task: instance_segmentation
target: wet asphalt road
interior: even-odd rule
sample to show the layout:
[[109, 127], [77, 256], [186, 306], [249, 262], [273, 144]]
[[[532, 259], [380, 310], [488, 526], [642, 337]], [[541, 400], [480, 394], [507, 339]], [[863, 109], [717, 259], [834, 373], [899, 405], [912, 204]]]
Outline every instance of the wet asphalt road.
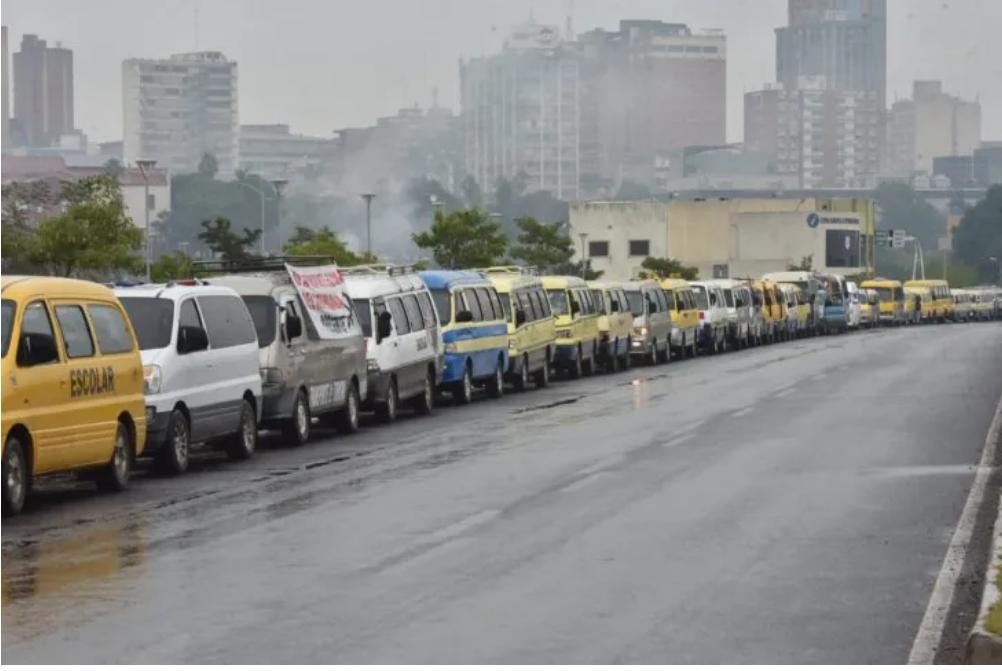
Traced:
[[49, 482], [22, 517], [2, 523], [2, 662], [653, 662], [905, 662], [968, 490], [1002, 386], [1002, 323], [885, 330], [791, 343], [567, 383], [375, 428], [345, 439], [329, 433], [298, 450], [273, 446], [242, 465], [207, 456], [184, 478], [141, 477], [122, 495], [99, 495], [77, 483]]

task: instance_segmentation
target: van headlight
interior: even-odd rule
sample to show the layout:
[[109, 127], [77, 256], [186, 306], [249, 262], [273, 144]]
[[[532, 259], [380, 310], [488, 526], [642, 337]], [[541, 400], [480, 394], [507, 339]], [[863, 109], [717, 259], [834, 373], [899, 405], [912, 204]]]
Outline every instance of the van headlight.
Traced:
[[157, 365], [152, 364], [143, 366], [144, 384], [144, 395], [154, 395], [160, 393], [162, 384], [162, 373], [161, 368]]
[[645, 326], [640, 326], [633, 329], [635, 335], [639, 337], [646, 337], [648, 334], [648, 328]]

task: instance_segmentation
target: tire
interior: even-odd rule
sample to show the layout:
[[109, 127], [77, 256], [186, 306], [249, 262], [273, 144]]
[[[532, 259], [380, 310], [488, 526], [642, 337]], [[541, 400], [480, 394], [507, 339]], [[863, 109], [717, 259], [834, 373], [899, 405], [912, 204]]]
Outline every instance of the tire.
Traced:
[[353, 382], [349, 382], [348, 387], [345, 405], [335, 413], [334, 424], [339, 432], [345, 434], [352, 434], [357, 432], [359, 428], [359, 408], [360, 402], [358, 389]]
[[582, 362], [582, 371], [583, 375], [589, 377], [593, 375], [595, 371], [595, 364], [596, 362], [594, 348], [590, 359], [584, 360]]
[[426, 373], [422, 393], [415, 397], [412, 403], [415, 412], [420, 415], [428, 415], [433, 411], [435, 394], [433, 375], [430, 371]]
[[16, 515], [22, 511], [30, 487], [31, 479], [24, 447], [17, 436], [12, 435], [7, 438], [4, 448], [2, 468], [3, 488], [2, 513], [4, 517]]
[[225, 447], [227, 454], [231, 460], [245, 460], [253, 456], [257, 446], [257, 419], [254, 407], [246, 398], [241, 400], [240, 416], [237, 431], [226, 438]]
[[617, 351], [611, 351], [607, 354], [606, 363], [606, 368], [608, 373], [617, 373], [619, 370], [620, 358]]
[[473, 399], [473, 385], [471, 368], [469, 362], [464, 368], [464, 375], [460, 382], [455, 384], [452, 395], [455, 400], [464, 405], [471, 403]]
[[657, 365], [658, 361], [658, 355], [656, 341], [652, 341], [650, 347], [648, 351], [645, 355], [645, 363], [650, 366]]
[[514, 386], [517, 391], [525, 391], [528, 387], [530, 382], [529, 363], [528, 355], [523, 355], [520, 370], [518, 375], [514, 381]]
[[549, 353], [547, 352], [546, 360], [542, 368], [534, 374], [534, 381], [537, 389], [541, 389], [547, 387], [550, 381], [550, 370]]
[[487, 384], [487, 390], [489, 397], [494, 399], [501, 398], [504, 393], [504, 374], [501, 360], [499, 360], [496, 365], [494, 374]]
[[396, 378], [391, 375], [387, 388], [385, 400], [377, 405], [375, 409], [378, 419], [384, 423], [393, 423], [397, 418], [399, 402], [399, 395]]
[[656, 346], [655, 347], [657, 359], [660, 364], [664, 364], [669, 363], [670, 359], [670, 348], [667, 344], [663, 350], [658, 350]]
[[127, 488], [130, 478], [133, 454], [129, 430], [123, 422], [119, 421], [116, 430], [114, 448], [111, 460], [100, 472], [97, 481], [98, 488], [104, 491], [121, 491]]
[[580, 347], [579, 347], [577, 355], [568, 370], [568, 373], [571, 379], [578, 379], [582, 377], [583, 371], [583, 364], [582, 360], [583, 356]]
[[175, 408], [170, 414], [164, 443], [157, 452], [154, 458], [156, 469], [161, 473], [171, 475], [178, 475], [185, 472], [188, 468], [191, 444], [191, 436], [189, 424], [183, 412]]
[[292, 417], [286, 421], [283, 427], [283, 435], [286, 442], [294, 446], [300, 446], [308, 442], [310, 436], [312, 419], [308, 401], [305, 391], [300, 389], [297, 394], [293, 409]]

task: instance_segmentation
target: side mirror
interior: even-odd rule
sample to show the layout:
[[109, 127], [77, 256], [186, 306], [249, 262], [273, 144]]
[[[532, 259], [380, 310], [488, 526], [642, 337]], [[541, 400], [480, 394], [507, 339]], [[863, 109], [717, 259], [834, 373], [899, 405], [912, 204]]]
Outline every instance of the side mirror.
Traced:
[[286, 318], [286, 335], [290, 340], [301, 336], [303, 332], [303, 326], [302, 319], [297, 315], [287, 313]]
[[647, 308], [649, 313], [654, 313], [658, 311], [658, 304], [652, 300], [648, 300], [647, 304]]
[[473, 321], [473, 317], [472, 313], [468, 310], [462, 310], [457, 313], [456, 318], [456, 323], [467, 323]]
[[180, 326], [178, 333], [178, 337], [177, 350], [179, 354], [184, 354], [206, 350], [209, 344], [207, 334], [204, 328], [195, 326]]
[[22, 334], [19, 341], [17, 356], [17, 363], [22, 366], [33, 366], [58, 360], [58, 351], [54, 337], [48, 334], [32, 333], [30, 334]]
[[520, 326], [525, 323], [526, 319], [526, 312], [522, 309], [517, 309], [515, 315], [515, 325]]
[[377, 318], [377, 343], [390, 336], [392, 329], [392, 316], [389, 311], [380, 312]]
[[580, 310], [580, 304], [576, 301], [572, 300], [570, 304], [570, 313], [572, 317], [576, 315]]

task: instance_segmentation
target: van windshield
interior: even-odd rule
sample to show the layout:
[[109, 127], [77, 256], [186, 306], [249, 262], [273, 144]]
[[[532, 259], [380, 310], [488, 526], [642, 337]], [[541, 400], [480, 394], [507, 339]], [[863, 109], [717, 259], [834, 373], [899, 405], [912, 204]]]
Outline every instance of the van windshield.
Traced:
[[11, 339], [14, 313], [15, 309], [15, 303], [5, 298], [2, 302], [2, 357], [6, 357], [9, 347]]
[[172, 337], [174, 304], [172, 300], [152, 297], [121, 297], [120, 300], [127, 313], [135, 331], [140, 349], [145, 350], [162, 349], [169, 345]]
[[893, 288], [885, 287], [876, 287], [875, 290], [878, 295], [879, 301], [884, 302], [889, 302], [895, 300], [894, 296], [894, 292]]
[[644, 315], [644, 307], [643, 298], [640, 291], [627, 291], [626, 293], [629, 304], [630, 310], [634, 317], [638, 317]]
[[451, 322], [451, 296], [449, 291], [442, 289], [436, 289], [430, 291], [433, 300], [437, 311], [440, 323], [443, 326]]
[[695, 297], [696, 304], [699, 309], [707, 310], [709, 306], [708, 299], [705, 289], [702, 286], [696, 285], [692, 285], [692, 290]]
[[352, 299], [354, 310], [362, 330], [364, 337], [372, 337], [372, 324], [370, 307], [370, 303], [368, 299]]
[[277, 327], [277, 305], [274, 299], [269, 296], [258, 295], [242, 296], [252, 317], [257, 335], [259, 347], [263, 348], [271, 345], [275, 338]]
[[554, 315], [569, 315], [567, 295], [565, 291], [561, 290], [548, 290], [547, 295]]

